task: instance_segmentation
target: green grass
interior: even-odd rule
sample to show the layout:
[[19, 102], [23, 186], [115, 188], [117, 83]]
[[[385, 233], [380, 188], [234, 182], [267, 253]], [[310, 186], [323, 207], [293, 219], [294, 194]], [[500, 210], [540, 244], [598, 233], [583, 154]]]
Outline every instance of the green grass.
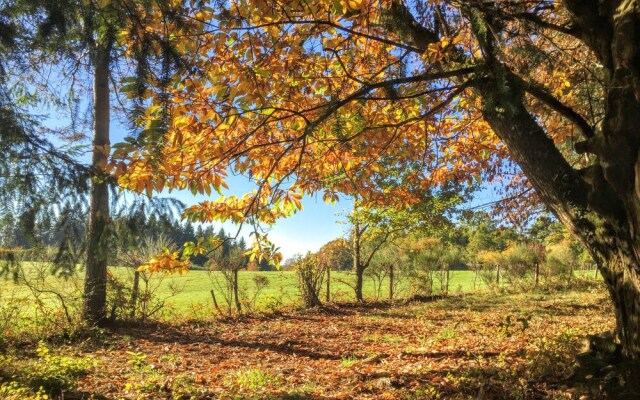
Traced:
[[[193, 311], [203, 306], [212, 307], [212, 297], [210, 291], [214, 289], [217, 301], [221, 307], [226, 308], [223, 292], [224, 278], [220, 272], [210, 272], [194, 270], [182, 275], [165, 276], [156, 293], [160, 298], [170, 295], [170, 286], [174, 285], [179, 288], [178, 293], [167, 300], [176, 312]], [[276, 308], [281, 305], [295, 305], [300, 304], [296, 273], [292, 271], [272, 271], [268, 272], [242, 271], [239, 274], [239, 285], [241, 292], [241, 296], [253, 306], [253, 298], [255, 291], [254, 276], [265, 276], [270, 283], [258, 295], [255, 301], [255, 309]], [[331, 301], [354, 301], [354, 290], [349, 285], [355, 283], [355, 274], [348, 272], [331, 272]], [[451, 271], [450, 293], [463, 292], [470, 292], [488, 289], [479, 277], [474, 290], [474, 275], [472, 271]], [[363, 290], [365, 299], [376, 300], [377, 295], [374, 283], [371, 279], [365, 279]], [[127, 270], [123, 268], [111, 268], [111, 272], [123, 279], [129, 279]], [[388, 295], [388, 281], [384, 280], [379, 299], [386, 299]], [[403, 287], [397, 295], [402, 296], [408, 293]], [[326, 289], [322, 288], [321, 299], [325, 297]]]
[[[167, 275], [157, 274], [151, 278], [150, 285], [154, 287], [154, 296], [165, 301], [164, 313], [168, 316], [186, 316], [194, 318], [205, 317], [210, 313], [214, 312], [211, 291], [214, 290], [218, 304], [225, 311], [227, 307], [224, 294], [224, 278], [222, 273], [193, 270], [183, 275]], [[247, 305], [255, 310], [274, 310], [284, 306], [294, 306], [300, 304], [296, 273], [292, 271], [274, 271], [266, 272], [240, 271], [239, 275], [241, 296]], [[25, 269], [34, 279], [39, 276], [44, 280], [43, 287], [51, 288], [68, 296], [78, 298], [82, 288], [82, 271], [70, 279], [56, 278], [47, 273], [47, 266], [34, 263], [25, 263]], [[450, 294], [484, 291], [489, 289], [480, 277], [475, 278], [473, 271], [451, 271], [449, 289]], [[350, 287], [355, 281], [355, 274], [348, 272], [331, 272], [331, 301], [354, 301], [354, 290]], [[18, 285], [7, 279], [3, 283], [0, 289], [1, 298], [30, 303], [34, 295], [25, 285]], [[374, 281], [366, 277], [363, 289], [365, 300], [388, 299], [388, 280], [382, 282], [380, 293], [377, 293]], [[109, 272], [126, 285], [131, 285], [133, 270], [121, 267], [110, 267]], [[48, 293], [40, 293], [40, 299], [55, 308], [60, 307], [60, 301], [55, 295]], [[257, 296], [255, 292], [256, 285], [254, 280], [258, 275], [268, 279], [268, 284]], [[407, 288], [401, 285], [396, 291], [396, 298], [409, 295]], [[593, 278], [593, 271], [578, 271], [577, 275]], [[325, 298], [326, 289], [322, 288], [321, 299]], [[437, 279], [434, 283], [434, 288], [440, 288]], [[79, 305], [71, 303], [72, 308]]]

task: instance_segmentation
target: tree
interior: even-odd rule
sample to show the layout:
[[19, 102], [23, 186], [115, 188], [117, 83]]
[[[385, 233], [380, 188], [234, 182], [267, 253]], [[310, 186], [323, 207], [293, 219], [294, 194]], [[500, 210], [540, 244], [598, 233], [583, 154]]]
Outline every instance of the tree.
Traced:
[[348, 217], [352, 227], [350, 239], [352, 247], [353, 270], [357, 276], [354, 288], [357, 301], [363, 301], [363, 292], [364, 274], [380, 250], [386, 245], [401, 237], [403, 237], [416, 230], [430, 228], [447, 223], [445, 213], [450, 212], [461, 199], [454, 190], [443, 190], [433, 194], [428, 191], [423, 192], [420, 201], [400, 209], [393, 206], [378, 206], [374, 207], [364, 205], [359, 198], [355, 198], [353, 211]]
[[[92, 82], [90, 91], [93, 95], [91, 120], [92, 124], [91, 161], [89, 166], [82, 165], [78, 160], [54, 148], [50, 143], [37, 137], [25, 136], [27, 143], [53, 155], [69, 166], [81, 168], [85, 182], [90, 177], [86, 262], [83, 314], [87, 321], [98, 324], [105, 316], [108, 249], [111, 234], [110, 229], [109, 191], [114, 182], [110, 176], [108, 158], [111, 150], [109, 133], [112, 107], [110, 101], [112, 96], [111, 85], [122, 78], [121, 88], [128, 92], [129, 104], [135, 110], [128, 115], [134, 122], [144, 100], [147, 84], [151, 79], [161, 86], [164, 78], [179, 61], [179, 55], [174, 49], [169, 34], [180, 35], [186, 25], [179, 21], [179, 9], [187, 4], [166, 1], [129, 3], [114, 1], [79, 1], [14, 0], [3, 5], [2, 14], [9, 22], [8, 26], [25, 34], [21, 36], [22, 58], [37, 60], [59, 68], [53, 72], [70, 90], [63, 95], [72, 98], [68, 105], [53, 88], [51, 82], [25, 67], [20, 77], [33, 85], [46, 88], [45, 92], [34, 96], [43, 102], [51, 95], [53, 104], [74, 106], [81, 102], [80, 97], [87, 92], [81, 89], [87, 79]], [[162, 125], [156, 124], [138, 133], [138, 140], [162, 130]], [[117, 76], [112, 73], [114, 65], [121, 66], [130, 76]], [[74, 141], [81, 137], [83, 132], [76, 132], [76, 118], [73, 116], [72, 129]], [[34, 32], [32, 26], [38, 27]]]
[[[76, 160], [81, 157], [81, 148], [73, 144], [74, 134], [66, 130], [55, 130], [42, 126], [39, 118], [29, 112], [43, 103], [55, 106], [59, 103], [51, 99], [47, 90], [35, 90], [30, 76], [45, 73], [46, 66], [39, 64], [40, 58], [32, 53], [25, 57], [25, 52], [35, 53], [45, 42], [54, 46], [52, 38], [62, 28], [57, 20], [55, 6], [39, 10], [37, 17], [23, 18], [23, 10], [26, 5], [35, 6], [36, 1], [11, 1], [0, 4], [0, 127], [0, 210], [1, 240], [4, 245], [29, 247], [33, 246], [59, 244], [59, 253], [55, 256], [54, 271], [66, 274], [75, 268], [75, 263], [66, 262], [72, 239], [77, 239], [72, 233], [66, 217], [72, 214], [76, 216], [84, 215], [85, 207], [83, 196], [87, 189], [88, 168]], [[60, 216], [59, 226], [52, 227], [52, 215]], [[63, 237], [57, 238], [52, 237], [54, 228]], [[49, 234], [42, 231], [48, 224]]]
[[[637, 24], [640, 12], [626, 1], [565, 0], [556, 4], [543, 0], [520, 2], [505, 0], [486, 2], [376, 0], [267, 2], [262, 0], [239, 0], [226, 3], [226, 8], [205, 23], [195, 64], [203, 72], [201, 79], [174, 78], [171, 130], [157, 144], [134, 155], [119, 154], [127, 171], [120, 177], [132, 186], [193, 187], [202, 193], [223, 187], [227, 167], [251, 177], [260, 185], [257, 192], [198, 205], [189, 211], [205, 220], [216, 217], [244, 221], [251, 218], [268, 222], [299, 206], [296, 195], [321, 191], [328, 200], [337, 199], [337, 192], [359, 193], [371, 203], [391, 201], [400, 206], [413, 203], [411, 187], [432, 187], [447, 180], [468, 181], [496, 176], [516, 162], [522, 173], [515, 182], [535, 188], [538, 198], [578, 237], [599, 264], [615, 308], [617, 336], [627, 357], [640, 358], [640, 195], [637, 189], [639, 162], [640, 87]], [[411, 179], [392, 193], [376, 194], [377, 182], [384, 173], [379, 156], [392, 157], [398, 165], [422, 164]], [[178, 173], [192, 167], [207, 172], [196, 175]], [[358, 173], [357, 185], [349, 179]], [[524, 203], [522, 195], [512, 202]]]
[[[237, 247], [228, 247], [225, 251], [221, 245], [215, 252], [211, 258], [210, 271], [220, 271], [225, 280], [226, 288], [225, 299], [227, 303], [229, 312], [231, 315], [231, 305], [234, 304], [238, 314], [242, 312], [242, 308], [239, 293], [239, 271], [247, 267], [249, 263], [249, 261], [243, 250]], [[215, 280], [210, 273], [210, 279]], [[212, 290], [212, 295], [215, 297]]]

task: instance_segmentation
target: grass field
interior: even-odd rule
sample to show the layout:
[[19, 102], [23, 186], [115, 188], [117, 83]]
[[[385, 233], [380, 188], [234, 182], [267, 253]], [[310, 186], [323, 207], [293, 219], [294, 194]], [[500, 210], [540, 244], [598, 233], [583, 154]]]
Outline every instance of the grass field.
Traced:
[[[197, 309], [203, 305], [213, 306], [212, 297], [210, 291], [214, 289], [218, 303], [224, 303], [224, 278], [220, 272], [211, 272], [194, 270], [182, 275], [176, 275], [164, 277], [158, 287], [157, 292], [158, 297], [169, 297], [174, 286], [177, 293], [167, 299], [169, 304], [178, 311], [184, 311]], [[274, 309], [281, 305], [294, 305], [300, 303], [296, 272], [290, 271], [276, 271], [268, 272], [240, 271], [239, 276], [241, 295], [245, 302], [259, 309], [269, 308]], [[332, 301], [344, 302], [354, 300], [354, 291], [351, 286], [355, 281], [355, 274], [348, 272], [332, 272], [330, 285]], [[474, 289], [474, 275], [472, 271], [451, 271], [450, 292], [470, 292], [488, 289], [486, 285], [478, 278]], [[379, 294], [372, 278], [367, 278], [363, 290], [365, 298], [371, 300], [388, 298], [389, 288], [388, 280], [383, 280]], [[256, 294], [256, 285], [255, 281], [257, 276], [268, 278], [268, 284], [263, 290]], [[130, 279], [131, 272], [121, 268], [112, 268], [111, 272], [124, 279]], [[407, 295], [407, 289], [401, 285], [396, 290], [399, 297]], [[323, 300], [327, 289], [322, 290]]]
[[[211, 290], [215, 293], [216, 299], [222, 311], [227, 309], [225, 282], [222, 273], [194, 270], [182, 275], [171, 275], [155, 274], [148, 282], [155, 299], [164, 301], [162, 312], [169, 317], [192, 315], [193, 318], [204, 317], [209, 313], [214, 312]], [[240, 271], [239, 276], [240, 296], [246, 308], [254, 310], [274, 310], [284, 306], [294, 306], [300, 304], [296, 272], [290, 271], [276, 271], [268, 272]], [[15, 284], [9, 279], [4, 279], [0, 291], [0, 297], [9, 297], [31, 305], [34, 297], [38, 297], [45, 302], [57, 307], [60, 301], [56, 294], [47, 292], [50, 290], [61, 294], [70, 300], [71, 307], [78, 307], [73, 304], [73, 298], [78, 299], [82, 289], [82, 271], [67, 279], [52, 277], [46, 264], [26, 263], [24, 269], [34, 286], [45, 291], [38, 292], [30, 289], [26, 285]], [[449, 293], [460, 293], [483, 292], [489, 289], [485, 282], [472, 271], [450, 271]], [[348, 272], [334, 272], [330, 275], [331, 300], [339, 302], [353, 301], [355, 296], [352, 287], [355, 281], [355, 274]], [[369, 300], [388, 299], [389, 283], [386, 279], [377, 287], [373, 279], [366, 277], [363, 290], [365, 299]], [[123, 293], [127, 293], [133, 280], [133, 271], [127, 268], [111, 267], [109, 272], [126, 286]], [[399, 298], [411, 295], [407, 285], [401, 283], [395, 290], [395, 297]], [[265, 277], [267, 284], [262, 290], [256, 291], [256, 277]], [[577, 274], [591, 277], [593, 273], [588, 270]], [[326, 289], [323, 288], [321, 298], [325, 298]], [[439, 287], [439, 281], [434, 281], [434, 287]]]
[[[157, 274], [151, 277], [149, 285], [157, 299], [165, 299], [167, 308], [178, 313], [182, 313], [213, 306], [211, 291], [213, 289], [220, 307], [226, 307], [225, 296], [225, 280], [222, 273], [194, 270], [182, 275], [167, 275]], [[239, 276], [240, 296], [249, 307], [260, 309], [273, 309], [283, 305], [288, 306], [300, 303], [296, 272], [292, 271], [272, 271], [268, 272], [240, 271]], [[48, 267], [44, 265], [28, 264], [24, 267], [35, 286], [56, 291], [71, 298], [74, 292], [80, 292], [82, 287], [82, 273], [66, 279], [54, 277], [47, 273]], [[355, 282], [355, 274], [348, 272], [340, 272], [332, 271], [330, 284], [331, 300], [340, 302], [351, 301], [355, 298], [352, 286]], [[454, 293], [486, 290], [486, 286], [479, 277], [474, 288], [474, 275], [472, 271], [451, 271], [450, 291]], [[387, 279], [383, 280], [379, 293], [373, 279], [366, 277], [363, 290], [365, 299], [373, 300], [389, 298], [389, 283]], [[23, 299], [35, 295], [26, 285], [16, 284], [10, 279], [4, 279], [0, 295]], [[109, 272], [124, 284], [130, 285], [133, 280], [133, 270], [119, 267], [110, 267]], [[265, 277], [268, 283], [262, 290], [256, 293], [256, 277]], [[407, 287], [401, 284], [395, 289], [397, 297], [407, 296]], [[49, 302], [57, 302], [56, 295], [42, 292], [39, 296]], [[322, 300], [327, 290], [323, 288]]]

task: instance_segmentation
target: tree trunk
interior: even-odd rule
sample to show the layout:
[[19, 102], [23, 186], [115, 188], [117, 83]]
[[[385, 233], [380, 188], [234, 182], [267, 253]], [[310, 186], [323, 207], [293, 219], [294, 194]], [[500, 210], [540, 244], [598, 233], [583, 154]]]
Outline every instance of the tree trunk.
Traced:
[[83, 318], [90, 323], [99, 323], [104, 320], [106, 311], [106, 297], [109, 225], [109, 200], [108, 185], [101, 173], [105, 167], [109, 153], [110, 140], [109, 135], [110, 121], [109, 76], [111, 43], [97, 45], [94, 63], [95, 67], [94, 76], [94, 128], [92, 146], [92, 160], [91, 165], [94, 175], [91, 180], [87, 257], [84, 291]]
[[393, 264], [389, 264], [389, 299], [393, 301], [394, 291], [394, 266]]
[[359, 302], [363, 302], [363, 293], [364, 269], [362, 265], [358, 265], [357, 267], [356, 265], [356, 279], [355, 290], [356, 300]]
[[133, 319], [135, 318], [137, 303], [139, 296], [139, 290], [140, 272], [136, 269], [134, 272], [134, 278], [130, 302], [131, 311], [130, 312], [130, 318]]
[[362, 292], [363, 286], [363, 278], [364, 268], [362, 264], [361, 257], [361, 245], [360, 241], [361, 237], [359, 221], [358, 223], [357, 218], [355, 222], [354, 222], [352, 243], [353, 259], [353, 267], [356, 274], [356, 282], [354, 290], [355, 290], [356, 301], [361, 302], [363, 301], [363, 296]]
[[327, 267], [326, 278], [327, 278], [326, 287], [326, 301], [328, 304], [331, 300], [330, 286], [331, 268], [329, 267]]
[[500, 282], [500, 266], [499, 263], [496, 267], [496, 286], [498, 286], [499, 288]]
[[571, 282], [573, 277], [574, 271], [574, 265], [572, 261], [570, 264], [570, 269], [569, 274], [568, 281]]
[[238, 313], [241, 313], [241, 304], [239, 298], [238, 292], [239, 292], [238, 288], [239, 284], [238, 280], [239, 270], [234, 268], [233, 273], [233, 291], [236, 309]]
[[540, 263], [536, 263], [535, 266], [535, 286], [533, 287], [537, 288], [539, 284], [540, 267]]
[[477, 266], [474, 271], [473, 287], [475, 291], [476, 289], [477, 278], [479, 273], [479, 269]]
[[450, 271], [448, 267], [447, 267], [446, 271], [446, 275], [445, 277], [446, 281], [445, 288], [445, 295], [448, 295], [449, 293], [449, 287]]
[[217, 310], [218, 314], [223, 315], [223, 313], [221, 309], [219, 307], [217, 300], [215, 296], [215, 292], [212, 288], [210, 291], [212, 298], [213, 303], [216, 310]]

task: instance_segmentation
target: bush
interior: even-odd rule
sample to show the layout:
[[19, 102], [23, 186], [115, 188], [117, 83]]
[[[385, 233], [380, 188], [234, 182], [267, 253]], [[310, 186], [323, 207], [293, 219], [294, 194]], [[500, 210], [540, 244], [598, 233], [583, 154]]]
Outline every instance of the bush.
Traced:
[[157, 239], [145, 238], [136, 246], [120, 252], [117, 261], [120, 266], [125, 267], [129, 277], [119, 277], [113, 274], [108, 274], [108, 301], [109, 319], [113, 320], [120, 319], [138, 319], [143, 321], [151, 317], [163, 309], [167, 299], [176, 295], [183, 289], [175, 285], [169, 285], [170, 293], [161, 299], [158, 295], [158, 291], [166, 275], [164, 272], [159, 274], [146, 270], [139, 271], [138, 268], [146, 262], [166, 249], [172, 249], [176, 246], [164, 236], [160, 235]]
[[58, 355], [53, 353], [49, 347], [43, 342], [39, 342], [36, 351], [38, 356], [36, 360], [24, 360], [6, 356], [0, 356], [0, 380], [3, 376], [12, 377], [10, 381], [0, 384], [0, 392], [1, 398], [26, 398], [43, 399], [51, 395], [57, 395], [63, 391], [73, 389], [79, 377], [85, 376], [90, 368], [95, 367], [94, 359]]
[[298, 285], [303, 303], [306, 308], [321, 306], [320, 295], [326, 271], [322, 264], [318, 263], [317, 257], [311, 253], [307, 253], [307, 255], [296, 260], [295, 263], [298, 280]]
[[511, 284], [522, 289], [529, 289], [536, 270], [536, 266], [543, 261], [544, 254], [542, 250], [531, 245], [523, 244], [517, 244], [511, 246], [503, 252], [503, 263], [502, 267], [504, 272], [505, 279]]
[[566, 282], [570, 280], [578, 260], [577, 259], [577, 255], [571, 246], [570, 246], [565, 242], [561, 242], [549, 247], [545, 265], [545, 272], [548, 277], [553, 280], [558, 280], [562, 282]]

